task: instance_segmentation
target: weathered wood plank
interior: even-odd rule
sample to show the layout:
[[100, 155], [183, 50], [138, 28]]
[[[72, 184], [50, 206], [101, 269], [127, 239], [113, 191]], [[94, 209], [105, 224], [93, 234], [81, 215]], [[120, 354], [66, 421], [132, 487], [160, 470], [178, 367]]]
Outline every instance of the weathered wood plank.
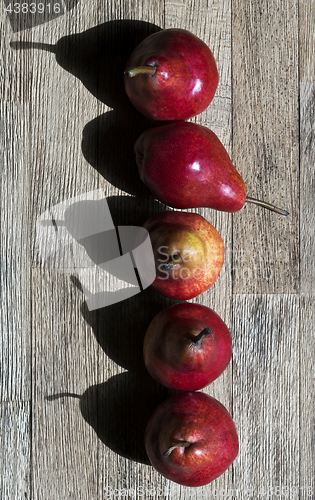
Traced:
[[[304, 0], [300, 3], [300, 45], [299, 49], [300, 63], [300, 221], [301, 292], [314, 292], [315, 275], [314, 266], [314, 212], [311, 201], [315, 195], [312, 166], [314, 162], [314, 147], [315, 141], [314, 118], [314, 98], [315, 94], [314, 75], [314, 32], [311, 27], [315, 18], [315, 9], [312, 1]], [[315, 487], [314, 479], [315, 475], [314, 444], [314, 379], [312, 366], [313, 360], [311, 355], [313, 339], [310, 335], [310, 327], [314, 318], [314, 295], [302, 295], [300, 301], [301, 305], [300, 320], [301, 341], [300, 398], [300, 447], [303, 452], [300, 467], [300, 498], [305, 499], [314, 495]]]
[[315, 119], [315, 86], [314, 80], [309, 82], [301, 82], [300, 89], [300, 121], [301, 125], [300, 142], [301, 149], [300, 154], [300, 235], [300, 262], [301, 269], [300, 271], [301, 293], [310, 293], [314, 291], [315, 287], [315, 269], [314, 262], [315, 256], [314, 252], [315, 244], [315, 235], [314, 231], [315, 223], [315, 216], [313, 202], [315, 198], [315, 185], [313, 177], [313, 167], [315, 160]]
[[314, 23], [315, 9], [314, 3], [310, 0], [300, 0], [299, 5], [299, 17], [300, 21], [299, 26], [300, 30], [299, 39], [299, 60], [300, 82], [310, 82], [314, 81], [314, 68], [315, 44], [314, 46], [315, 36], [313, 28]]
[[0, 447], [1, 451], [0, 456], [0, 493], [1, 499], [5, 500], [30, 499], [30, 455], [31, 451], [30, 438], [30, 402], [23, 402], [15, 401], [13, 402], [0, 402]]
[[[93, 168], [84, 157], [81, 146], [83, 131], [87, 122], [99, 114], [99, 103], [79, 79], [69, 70], [74, 59], [78, 62], [80, 54], [76, 52], [73, 35], [68, 39], [64, 38], [70, 33], [83, 32], [93, 24], [97, 24], [97, 13], [93, 13], [78, 7], [77, 14], [74, 19], [63, 16], [54, 21], [54, 29], [50, 28], [50, 23], [39, 26], [33, 29], [29, 37], [31, 42], [36, 42], [52, 45], [57, 54], [51, 53], [43, 48], [20, 49], [22, 53], [27, 51], [30, 62], [34, 65], [33, 76], [31, 117], [32, 121], [31, 157], [32, 173], [32, 179], [35, 189], [32, 198], [32, 236], [33, 246], [32, 251], [33, 265], [37, 265], [35, 244], [36, 240], [36, 221], [40, 214], [56, 204], [77, 195], [97, 188], [102, 181]], [[81, 61], [83, 66], [87, 61], [82, 57]]]
[[86, 398], [85, 393], [90, 384], [94, 386], [98, 379], [98, 347], [90, 327], [85, 321], [81, 313], [81, 309], [84, 299], [75, 286], [71, 279], [60, 274], [35, 268], [32, 272], [32, 294], [33, 366], [32, 426], [32, 461], [34, 492], [34, 499], [46, 499], [49, 491], [49, 498], [57, 499], [61, 496], [69, 498], [98, 498], [97, 485], [97, 473], [98, 439], [90, 424], [91, 416], [96, 415], [95, 398], [90, 394]]
[[0, 105], [0, 155], [1, 159], [0, 198], [1, 219], [0, 224], [0, 256], [1, 264], [0, 287], [0, 337], [2, 348], [1, 352], [0, 401], [29, 400], [31, 392], [30, 365], [30, 350], [31, 342], [30, 319], [30, 231], [29, 208], [29, 141], [28, 132], [29, 112], [27, 107], [21, 104], [2, 101]]
[[28, 58], [23, 57], [10, 47], [10, 43], [16, 36], [19, 40], [23, 40], [27, 39], [27, 33], [23, 31], [13, 34], [9, 20], [9, 16], [4, 9], [4, 4], [2, 4], [0, 14], [0, 39], [1, 55], [0, 78], [0, 89], [1, 101], [5, 100], [6, 101], [25, 103], [29, 102], [30, 96], [30, 85], [31, 69], [28, 63]]
[[300, 361], [299, 348], [300, 344], [299, 331], [299, 297], [295, 295], [234, 295], [233, 308], [235, 312], [233, 333], [235, 340], [233, 360], [233, 413], [240, 439], [240, 452], [234, 467], [235, 488], [243, 492], [241, 498], [245, 498], [245, 492], [251, 492], [252, 498], [273, 496], [271, 488], [280, 488], [279, 492], [291, 489], [290, 499], [294, 497], [293, 490], [298, 492], [300, 457], [304, 460], [299, 435], [300, 420], [299, 413], [299, 385]]
[[300, 498], [305, 500], [314, 496], [315, 486], [315, 430], [314, 407], [315, 381], [314, 380], [314, 358], [313, 354], [315, 345], [314, 337], [311, 332], [315, 317], [314, 302], [314, 295], [302, 295], [300, 299], [300, 397], [300, 448], [301, 452], [300, 471]]
[[[314, 81], [314, 31], [312, 27], [314, 23], [315, 15], [314, 3], [308, 0], [302, 0], [299, 6], [300, 25], [299, 48], [300, 102], [300, 262], [301, 293], [309, 293], [314, 291], [315, 277], [314, 264], [314, 210], [310, 201], [314, 199], [315, 191], [313, 179], [314, 149], [315, 140], [314, 117], [315, 88]], [[313, 359], [311, 355], [313, 341], [309, 330], [314, 318], [314, 295], [302, 295], [300, 299], [300, 325], [301, 339], [300, 360], [301, 364], [300, 375], [300, 447], [301, 451], [300, 474], [300, 498], [305, 499], [314, 496], [315, 486], [314, 480], [315, 474], [314, 445], [314, 379]]]
[[29, 35], [29, 41], [57, 44], [56, 55], [39, 48], [26, 51], [34, 66], [32, 93], [32, 133], [31, 154], [33, 190], [32, 197], [32, 258], [33, 272], [32, 276], [33, 384], [32, 413], [33, 419], [32, 476], [34, 487], [34, 499], [59, 498], [98, 498], [98, 440], [88, 416], [96, 414], [94, 396], [84, 397], [86, 389], [98, 382], [98, 346], [89, 327], [86, 323], [81, 310], [85, 298], [75, 285], [76, 276], [68, 273], [63, 275], [59, 269], [45, 270], [46, 263], [42, 261], [38, 251], [46, 242], [38, 239], [37, 222], [42, 213], [59, 203], [99, 187], [100, 178], [84, 158], [81, 147], [83, 129], [87, 122], [99, 114], [99, 105], [96, 99], [80, 80], [67, 70], [75, 58], [74, 47], [62, 37], [69, 34], [82, 32], [98, 23], [98, 13], [87, 5], [79, 3], [74, 14], [65, 15], [50, 23], [37, 26]]
[[284, 3], [276, 0], [267, 3], [262, 0], [254, 3], [237, 0], [233, 5], [232, 25], [233, 41], [232, 61], [233, 85], [233, 162], [244, 179], [249, 196], [268, 201], [290, 212], [287, 218], [249, 204], [233, 217], [233, 288], [235, 293], [274, 293], [296, 292], [299, 288], [299, 214], [298, 181], [299, 172], [298, 75], [298, 1]]
[[312, 200], [315, 198], [315, 186], [313, 178], [313, 167], [315, 159], [315, 127], [314, 123], [315, 105], [315, 72], [314, 68], [315, 42], [315, 37], [313, 28], [315, 19], [315, 8], [314, 3], [310, 0], [303, 0], [300, 4], [299, 12], [300, 18], [299, 56], [300, 76], [300, 232], [301, 286], [301, 292], [306, 293], [314, 292], [315, 288], [315, 271], [313, 263], [314, 259], [315, 233], [314, 234], [315, 221], [315, 217]]

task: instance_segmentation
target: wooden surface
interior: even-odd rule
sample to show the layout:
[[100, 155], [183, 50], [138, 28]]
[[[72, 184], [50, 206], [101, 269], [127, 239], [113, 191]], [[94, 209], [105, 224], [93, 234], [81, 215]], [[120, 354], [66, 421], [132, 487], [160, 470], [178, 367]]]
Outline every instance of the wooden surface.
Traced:
[[[0, 13], [0, 87], [1, 229], [0, 322], [1, 326], [0, 393], [0, 496], [2, 500], [141, 498], [193, 499], [198, 498], [315, 498], [314, 338], [315, 246], [314, 176], [315, 144], [315, 9], [313, 0], [193, 0], [127, 2], [102, 0], [98, 2], [75, 2], [64, 14], [43, 23], [34, 15], [32, 29], [21, 17], [10, 21], [2, 3]], [[164, 208], [145, 195], [137, 174], [132, 151], [133, 141], [147, 125], [135, 112], [121, 90], [121, 70], [134, 45], [153, 30], [178, 26], [194, 32], [210, 46], [217, 61], [220, 77], [217, 95], [207, 110], [194, 119], [217, 132], [246, 183], [249, 194], [288, 209], [290, 216], [285, 218], [250, 205], [233, 215], [206, 209], [199, 210], [220, 232], [226, 244], [225, 265], [215, 286], [195, 300], [215, 309], [232, 331], [234, 356], [226, 372], [204, 391], [220, 400], [232, 414], [240, 439], [240, 453], [228, 471], [210, 485], [197, 489], [182, 487], [163, 478], [148, 463], [142, 440], [144, 426], [152, 411], [169, 393], [150, 379], [143, 366], [141, 349], [145, 330], [154, 315], [172, 302], [149, 290], [112, 306], [89, 312], [77, 273], [57, 271], [40, 259], [37, 219], [46, 211], [67, 200], [103, 188], [117, 225], [141, 225], [149, 215]], [[54, 53], [42, 47], [32, 47], [24, 42], [57, 44]]]

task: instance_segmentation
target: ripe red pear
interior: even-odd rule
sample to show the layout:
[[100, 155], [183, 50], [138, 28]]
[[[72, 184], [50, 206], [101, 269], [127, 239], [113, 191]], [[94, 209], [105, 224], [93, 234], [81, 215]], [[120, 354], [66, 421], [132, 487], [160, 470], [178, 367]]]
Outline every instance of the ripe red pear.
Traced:
[[200, 215], [196, 213], [173, 211], [165, 211], [154, 215], [147, 220], [143, 226], [149, 232], [155, 260], [156, 272], [156, 277], [151, 287], [165, 296], [176, 299], [189, 300], [202, 293], [213, 285], [219, 276], [224, 260], [224, 243], [218, 231], [205, 219]]
[[215, 133], [206, 127], [190, 122], [180, 121], [147, 130], [141, 134], [135, 144], [136, 161], [138, 166], [141, 179], [149, 188], [155, 198], [171, 207], [181, 209], [206, 207], [228, 212], [237, 212], [243, 207], [246, 201], [256, 203], [284, 215], [289, 213], [285, 211], [267, 203], [256, 200], [247, 196], [244, 181], [235, 168], [226, 150]]
[[232, 342], [230, 333], [225, 323], [212, 309], [200, 304], [185, 302], [163, 309], [153, 318], [146, 332], [143, 347], [143, 354], [146, 367], [151, 376], [161, 384], [172, 389], [182, 391], [192, 391], [201, 389], [208, 385], [221, 375], [228, 365], [232, 354]]
[[195, 35], [184, 29], [172, 28], [160, 31], [149, 36], [137, 46], [128, 60], [125, 72], [125, 88], [128, 96], [135, 107], [148, 118], [154, 120], [183, 120], [188, 119], [200, 113], [207, 108], [213, 98], [218, 85], [219, 77], [214, 57], [207, 45]]
[[145, 446], [150, 462], [160, 474], [173, 481], [182, 485], [193, 487], [203, 486], [211, 482], [225, 472], [237, 456], [239, 449], [238, 438], [234, 423], [229, 413], [221, 403], [212, 397], [200, 392], [182, 392], [162, 402], [153, 413], [147, 425], [145, 433]]

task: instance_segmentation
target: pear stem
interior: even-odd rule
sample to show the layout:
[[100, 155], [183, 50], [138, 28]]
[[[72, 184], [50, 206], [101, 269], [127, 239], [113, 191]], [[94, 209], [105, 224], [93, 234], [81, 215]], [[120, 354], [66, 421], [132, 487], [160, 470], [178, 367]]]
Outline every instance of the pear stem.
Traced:
[[166, 450], [163, 454], [164, 457], [169, 457], [169, 456], [174, 449], [180, 447], [186, 447], [190, 446], [191, 443], [187, 441], [179, 441]]
[[152, 76], [153, 75], [156, 73], [156, 67], [154, 66], [140, 66], [136, 67], [133, 67], [129, 68], [124, 71], [124, 74], [130, 77], [133, 77], [140, 74], [144, 74]]
[[181, 256], [179, 254], [175, 254], [170, 256], [168, 261], [166, 262], [161, 266], [163, 270], [169, 270], [176, 264], [180, 263], [182, 260]]
[[196, 336], [190, 341], [195, 344], [200, 343], [204, 338], [212, 333], [211, 329], [207, 327], [204, 329]]
[[289, 212], [285, 210], [279, 208], [269, 203], [262, 201], [256, 199], [251, 197], [247, 197], [246, 200], [246, 202], [252, 203], [263, 207], [279, 214], [282, 215], [286, 216], [289, 215]]

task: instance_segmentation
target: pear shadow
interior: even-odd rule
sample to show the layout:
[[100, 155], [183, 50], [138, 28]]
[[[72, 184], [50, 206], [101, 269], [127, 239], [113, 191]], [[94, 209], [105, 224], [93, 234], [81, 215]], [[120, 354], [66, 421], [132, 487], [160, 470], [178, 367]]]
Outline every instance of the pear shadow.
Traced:
[[43, 50], [54, 53], [58, 64], [67, 71], [77, 77], [90, 92], [97, 99], [114, 110], [99, 116], [86, 125], [83, 131], [82, 144], [82, 152], [87, 161], [107, 180], [116, 187], [130, 194], [135, 195], [143, 199], [151, 197], [149, 190], [142, 184], [137, 169], [133, 147], [138, 136], [146, 129], [164, 124], [148, 120], [136, 110], [127, 97], [124, 86], [124, 71], [128, 60], [133, 50], [144, 38], [163, 29], [158, 26], [147, 22], [135, 20], [115, 20], [96, 26], [81, 33], [68, 35], [59, 39], [55, 45], [38, 42], [13, 41], [10, 45], [16, 50]]
[[[90, 311], [85, 300], [81, 304], [81, 312], [85, 320], [91, 327], [97, 341], [109, 358], [129, 371], [110, 378], [107, 382], [89, 387], [83, 395], [64, 393], [49, 396], [45, 399], [51, 401], [63, 397], [79, 398], [82, 416], [93, 429], [104, 444], [122, 456], [145, 464], [149, 464], [144, 445], [144, 432], [147, 422], [156, 406], [173, 392], [160, 385], [152, 379], [145, 368], [142, 352], [144, 335], [153, 317], [162, 309], [178, 302], [158, 294], [148, 287], [137, 295], [102, 308]], [[76, 197], [72, 200], [67, 200], [46, 212], [40, 220], [40, 226], [50, 230], [54, 236], [64, 229], [77, 241], [89, 246], [89, 255], [96, 260], [94, 253], [98, 251], [92, 247], [107, 243], [101, 232], [101, 240], [81, 237], [100, 213], [102, 223], [108, 223], [100, 205], [103, 199], [80, 199]], [[150, 207], [156, 212], [163, 210], [164, 206], [158, 203], [139, 206], [137, 198], [128, 196], [114, 196], [107, 199], [105, 208], [113, 226], [142, 225], [151, 213]], [[72, 283], [85, 295], [85, 289], [76, 275], [71, 275]], [[87, 193], [87, 197], [95, 194]], [[46, 240], [42, 236], [39, 240]]]
[[166, 206], [166, 205], [155, 200], [151, 197], [146, 200], [141, 200], [140, 203], [138, 198], [134, 196], [109, 196], [107, 201], [113, 221], [116, 226], [143, 226], [147, 219], [156, 213], [172, 209]]
[[[163, 309], [179, 302], [158, 294], [153, 290], [148, 288], [139, 294], [117, 303], [94, 311], [89, 310], [85, 301], [81, 307], [81, 312], [85, 320], [91, 327], [98, 343], [107, 356], [118, 365], [129, 371], [136, 377], [147, 376], [147, 371], [143, 359], [143, 342], [146, 331], [151, 321], [155, 315]], [[77, 287], [81, 286], [73, 276], [72, 281]]]
[[76, 277], [84, 294], [90, 310], [102, 308], [127, 299], [148, 288], [155, 278], [155, 268], [154, 257], [149, 235], [142, 226], [150, 215], [163, 210], [165, 206], [157, 202], [139, 204], [138, 199], [130, 196], [116, 196], [105, 198], [103, 190], [99, 190], [88, 192], [64, 201], [48, 209], [38, 217], [36, 224], [36, 237], [34, 241], [34, 254], [38, 266], [64, 274], [72, 274]]
[[[115, 452], [126, 458], [145, 464], [150, 465], [144, 445], [144, 434], [147, 423], [155, 408], [163, 401], [178, 392], [164, 387], [153, 379], [146, 370], [143, 358], [143, 342], [146, 331], [153, 317], [164, 308], [179, 302], [163, 296], [148, 288], [139, 294], [124, 301], [90, 312], [85, 301], [81, 306], [81, 312], [85, 320], [91, 327], [98, 343], [102, 349], [111, 360], [128, 371], [114, 376], [105, 382], [88, 388], [80, 399], [80, 408], [83, 418], [94, 430], [101, 441]], [[71, 276], [73, 284], [80, 289], [80, 283], [75, 276]]]
[[123, 191], [139, 198], [142, 202], [146, 200], [154, 200], [150, 191], [141, 180], [139, 174], [135, 158], [134, 145], [141, 133], [148, 129], [161, 125], [163, 123], [151, 122], [137, 112], [128, 101], [123, 108], [119, 108], [100, 115], [85, 125], [82, 136], [81, 146], [83, 155], [90, 165], [94, 167], [99, 173], [103, 177], [114, 186]]
[[99, 100], [110, 107], [117, 108], [129, 101], [124, 89], [124, 71], [128, 60], [135, 47], [145, 38], [151, 34], [162, 30], [159, 26], [147, 22], [136, 20], [114, 20], [96, 26], [78, 34], [72, 34], [61, 38], [55, 45], [56, 60], [64, 69], [80, 79], [87, 89]]
[[146, 465], [150, 465], [145, 449], [144, 438], [145, 429], [149, 419], [157, 405], [177, 392], [162, 387], [147, 375], [137, 377], [128, 371], [114, 376], [105, 382], [91, 386], [81, 395], [66, 392], [45, 397], [50, 402], [65, 397], [79, 399], [79, 405], [82, 416], [95, 432], [101, 442], [116, 453], [126, 458]]
[[[150, 122], [137, 111], [129, 101], [124, 89], [123, 73], [128, 59], [135, 47], [150, 34], [159, 31], [161, 27], [141, 21], [122, 20], [108, 22], [78, 34], [69, 35], [60, 39], [55, 45], [41, 43], [11, 42], [13, 49], [45, 50], [55, 54], [56, 60], [65, 70], [77, 77], [95, 98], [114, 109], [97, 117], [84, 127], [82, 141], [82, 151], [86, 159], [95, 169], [115, 186], [137, 197], [116, 197], [108, 200], [111, 214], [115, 225], [142, 225], [153, 212], [165, 210], [165, 206], [156, 202], [139, 180], [132, 146], [140, 133], [148, 128], [163, 124]], [[142, 349], [143, 340], [147, 327], [156, 313], [175, 302], [147, 289], [139, 294], [106, 307], [90, 311], [85, 300], [80, 310], [84, 318], [92, 328], [97, 341], [108, 357], [129, 371], [112, 377], [104, 383], [91, 386], [80, 396], [65, 393], [48, 397], [49, 401], [66, 396], [80, 398], [80, 410], [84, 419], [95, 431], [100, 440], [111, 449], [122, 456], [149, 465], [143, 441], [146, 424], [156, 406], [174, 392], [165, 388], [153, 380], [147, 372], [143, 362]], [[52, 223], [54, 232], [58, 232], [64, 223], [56, 218]], [[84, 287], [74, 272], [72, 279], [75, 286], [84, 291]]]
[[[90, 387], [83, 395], [80, 401], [80, 409], [83, 417], [93, 428], [102, 442], [115, 452], [126, 458], [145, 464], [150, 465], [145, 448], [144, 440], [145, 428], [156, 406], [175, 393], [159, 385], [148, 376], [139, 378], [128, 372], [126, 372], [112, 377], [105, 383]], [[91, 400], [90, 393], [97, 390], [97, 410], [92, 413], [97, 416], [97, 421], [91, 421]]]
[[124, 70], [129, 57], [134, 48], [145, 38], [151, 34], [161, 30], [159, 26], [147, 22], [135, 20], [115, 20], [100, 24], [83, 32], [67, 35], [58, 40], [55, 45], [42, 42], [12, 41], [10, 45], [16, 50], [42, 50], [55, 53], [57, 63], [64, 69], [78, 78], [89, 91], [99, 100], [112, 108], [116, 108], [128, 101], [124, 88]]
[[[104, 383], [89, 387], [82, 396], [66, 393], [49, 396], [47, 399], [51, 401], [60, 397], [80, 398], [80, 408], [83, 418], [94, 430], [101, 441], [112, 450], [124, 457], [145, 464], [149, 464], [144, 445], [144, 433], [146, 425], [153, 411], [159, 403], [174, 393], [153, 380], [145, 368], [142, 351], [144, 335], [153, 317], [162, 309], [178, 302], [158, 294], [154, 290], [147, 288], [137, 295], [102, 308], [90, 311], [85, 300], [81, 306], [81, 312], [85, 320], [91, 327], [97, 341], [109, 358], [129, 371], [110, 378]], [[55, 235], [64, 228], [77, 241], [88, 250], [89, 256], [96, 261], [104, 259], [97, 259], [98, 248], [93, 248], [108, 243], [102, 232], [96, 240], [93, 236], [81, 238], [101, 212], [101, 222], [107, 226], [106, 215], [102, 211], [102, 199], [80, 199], [74, 198], [73, 203], [67, 202], [49, 210], [41, 222], [45, 229], [50, 224], [50, 230]], [[163, 210], [164, 206], [159, 203], [138, 204], [138, 198], [127, 196], [114, 196], [106, 199], [107, 213], [111, 220], [111, 224], [117, 226], [142, 225], [151, 214]], [[83, 294], [85, 290], [77, 276], [71, 275], [71, 281]]]
[[[151, 212], [149, 205], [157, 212], [165, 207], [158, 203], [140, 205], [135, 197], [123, 196], [105, 198], [101, 190], [96, 190], [62, 202], [43, 213], [37, 220], [36, 246], [38, 253], [38, 259], [43, 267], [70, 274], [77, 274], [90, 309], [98, 309], [127, 299], [147, 288], [155, 278], [155, 269], [154, 258], [150, 242], [149, 235], [145, 229], [141, 227]], [[133, 261], [136, 249], [137, 262]]]

